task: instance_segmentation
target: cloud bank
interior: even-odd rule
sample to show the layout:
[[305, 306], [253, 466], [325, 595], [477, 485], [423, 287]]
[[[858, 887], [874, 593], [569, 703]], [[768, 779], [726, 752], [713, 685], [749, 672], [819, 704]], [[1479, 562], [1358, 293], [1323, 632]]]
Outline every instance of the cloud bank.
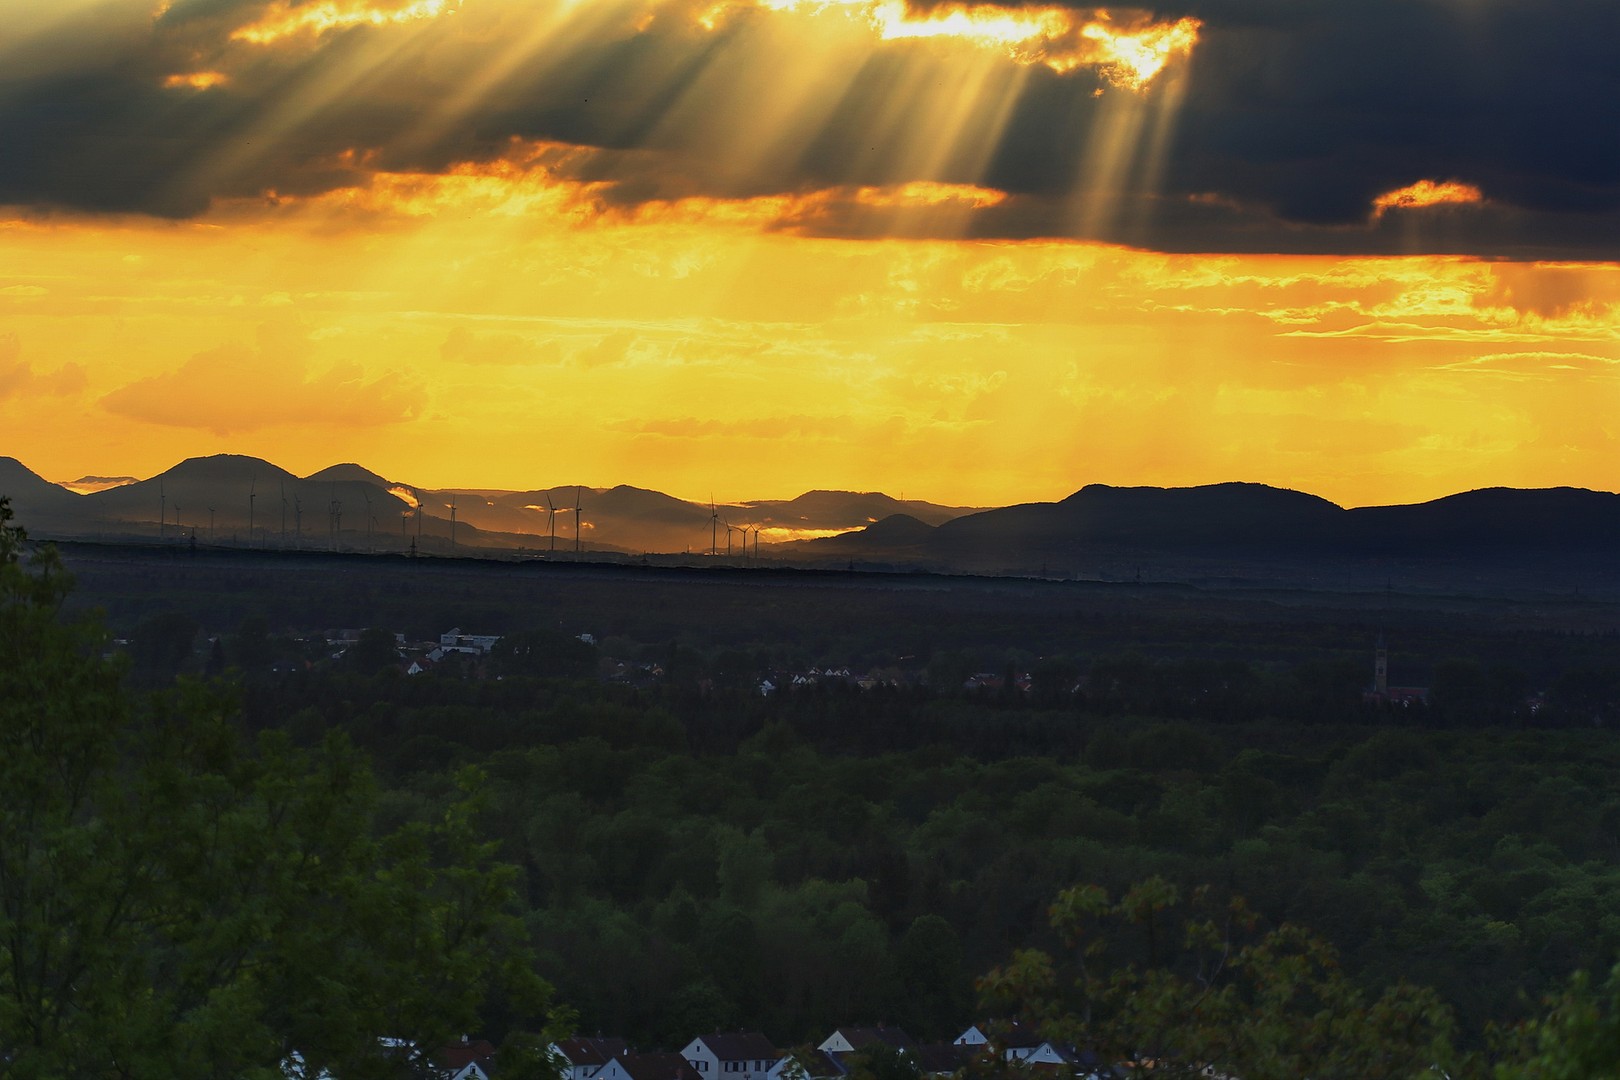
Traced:
[[[225, 200], [294, 198], [368, 185], [382, 173], [447, 173], [505, 159], [516, 142], [574, 148], [557, 166], [607, 205], [632, 208], [683, 199], [811, 198], [815, 213], [786, 216], [780, 227], [829, 236], [1076, 237], [1163, 251], [1464, 254], [1602, 261], [1620, 256], [1620, 75], [1610, 50], [1620, 35], [1620, 6], [1609, 0], [1364, 0], [1184, 0], [1148, 10], [1013, 1], [990, 4], [882, 0], [175, 0], [156, 9], [141, 0], [67, 0], [14, 13], [0, 57], [0, 202], [46, 211], [194, 218]], [[921, 185], [994, 193], [938, 212], [898, 212], [882, 198]]]

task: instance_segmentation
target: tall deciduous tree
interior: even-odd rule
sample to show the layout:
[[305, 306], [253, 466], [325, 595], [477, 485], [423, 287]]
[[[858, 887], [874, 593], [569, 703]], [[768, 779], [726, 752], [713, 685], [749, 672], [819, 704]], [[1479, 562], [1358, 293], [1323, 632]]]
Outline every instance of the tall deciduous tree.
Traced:
[[1341, 972], [1333, 948], [1301, 927], [1284, 926], [1264, 931], [1242, 900], [1216, 903], [1207, 889], [1187, 897], [1163, 878], [1151, 878], [1132, 887], [1116, 901], [1094, 885], [1065, 890], [1050, 908], [1051, 923], [1073, 953], [1062, 960], [1028, 949], [981, 980], [981, 991], [989, 1004], [1016, 1011], [1055, 1038], [1095, 1048], [1107, 1060], [1121, 1062], [1134, 1075], [1161, 1077], [1237, 1076], [1249, 1080], [1349, 1080], [1428, 1076], [1452, 1061], [1453, 1022], [1449, 1011], [1432, 991], [1399, 984], [1372, 1001]]
[[1506, 1050], [1492, 1075], [1493, 1080], [1613, 1080], [1620, 1075], [1620, 966], [1616, 966], [1602, 983], [1597, 983], [1585, 972], [1578, 972], [1564, 991], [1548, 999], [1545, 1014], [1508, 1033]]
[[0, 499], [0, 1077], [280, 1077], [286, 1062], [301, 1061], [309, 1076], [324, 1068], [348, 1078], [374, 1076], [477, 1026], [479, 1009], [493, 992], [518, 1017], [543, 1022], [549, 990], [528, 967], [517, 920], [506, 914], [514, 878], [475, 837], [476, 777], [444, 819], [377, 837], [371, 829], [374, 788], [364, 761], [338, 737], [307, 753], [273, 732], [250, 744], [241, 735], [229, 697], [200, 683], [139, 700], [124, 692], [119, 664], [103, 659], [104, 637], [93, 624], [59, 618], [70, 580], [48, 548], [23, 565], [24, 539]]

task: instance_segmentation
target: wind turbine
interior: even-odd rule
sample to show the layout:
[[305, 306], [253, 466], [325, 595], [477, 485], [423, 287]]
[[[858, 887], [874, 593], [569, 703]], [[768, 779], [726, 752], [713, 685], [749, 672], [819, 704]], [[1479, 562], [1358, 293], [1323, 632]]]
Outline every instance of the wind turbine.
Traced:
[[576, 486], [573, 490], [573, 554], [580, 555], [580, 513], [583, 509], [580, 505], [580, 490]]
[[732, 550], [731, 540], [732, 536], [733, 528], [727, 520], [724, 524], [727, 529], [727, 545], [726, 554], [728, 558], [732, 555]]
[[166, 539], [166, 525], [167, 521], [166, 512], [166, 496], [163, 479], [160, 475], [159, 479], [160, 485], [160, 540]]
[[250, 484], [250, 509], [249, 532], [249, 546], [252, 547], [254, 543], [254, 515], [256, 495], [256, 473], [251, 475]]
[[455, 537], [457, 517], [457, 507], [455, 495], [452, 493], [449, 505], [450, 515], [450, 546], [453, 551], [455, 547]]
[[301, 497], [295, 491], [294, 500], [295, 530], [295, 547], [301, 547], [301, 520], [302, 516]]
[[716, 507], [711, 493], [711, 542], [710, 555], [718, 555], [717, 532], [719, 517]]
[[555, 520], [557, 512], [550, 493], [548, 490], [546, 497], [548, 506], [549, 524], [549, 534], [550, 538], [549, 547], [550, 554], [554, 554], [555, 550]]

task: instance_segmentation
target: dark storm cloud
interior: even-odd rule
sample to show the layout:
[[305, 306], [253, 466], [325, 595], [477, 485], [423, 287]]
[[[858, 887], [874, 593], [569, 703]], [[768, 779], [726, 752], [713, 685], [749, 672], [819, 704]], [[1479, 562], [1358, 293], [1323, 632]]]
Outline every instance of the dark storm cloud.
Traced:
[[1620, 6], [1609, 2], [1366, 2], [1355, 4], [1302, 4], [1293, 19], [1269, 25], [1252, 21], [1254, 4], [1212, 0], [1188, 9], [1206, 20], [1205, 34], [1191, 66], [1191, 84], [1172, 165], [1171, 184], [1183, 191], [1214, 191], [1269, 204], [1290, 221], [1339, 225], [1364, 217], [1371, 196], [1423, 177], [1461, 179], [1480, 186], [1488, 198], [1528, 211], [1612, 215], [1620, 203], [1620, 73], [1610, 46], [1620, 32]]
[[[525, 24], [521, 5], [465, 3], [457, 16], [405, 28], [352, 27], [288, 48], [229, 45], [228, 34], [266, 10], [263, 0], [184, 0], [158, 18], [89, 19], [29, 43], [30, 54], [0, 49], [0, 202], [194, 216], [219, 196], [311, 192], [364, 180], [364, 168], [434, 170], [503, 153], [512, 137], [577, 143], [610, 151], [572, 166], [577, 178], [611, 182], [603, 197], [621, 204], [696, 194], [737, 196], [923, 179], [997, 187], [1011, 198], [970, 218], [973, 235], [1086, 235], [1168, 250], [1457, 252], [1587, 258], [1620, 258], [1620, 70], [1610, 52], [1620, 33], [1620, 5], [1610, 0], [1362, 0], [1177, 0], [1154, 15], [1203, 21], [1154, 191], [1140, 166], [1117, 174], [1126, 186], [1105, 213], [1077, 213], [1100, 131], [1132, 103], [1088, 68], [1062, 75], [1031, 67], [1001, 131], [918, 158], [928, 134], [893, 126], [896, 96], [946, 92], [905, 76], [923, 46], [897, 41], [867, 57], [814, 129], [734, 169], [725, 128], [747, 104], [750, 87], [715, 80], [729, 58], [771, 45], [769, 14], [744, 15], [709, 33], [671, 4], [649, 26], [608, 19], [565, 51], [513, 65], [450, 124], [423, 122]], [[1371, 213], [1375, 197], [1426, 178], [1477, 185], [1486, 204]], [[929, 226], [896, 223], [855, 202], [791, 226], [851, 236]], [[165, 75], [232, 63], [230, 83], [204, 91], [165, 89]], [[1148, 118], [1173, 81], [1168, 75], [1151, 84], [1140, 106]], [[344, 150], [370, 151], [363, 168]]]

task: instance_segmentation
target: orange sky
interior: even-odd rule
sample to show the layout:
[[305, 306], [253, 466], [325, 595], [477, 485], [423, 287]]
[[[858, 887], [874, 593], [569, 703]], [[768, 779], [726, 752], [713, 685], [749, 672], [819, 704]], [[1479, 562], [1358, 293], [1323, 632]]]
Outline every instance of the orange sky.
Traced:
[[[1112, 212], [1093, 183], [1071, 203], [1076, 236], [992, 237], [973, 222], [1025, 205], [1021, 197], [931, 162], [972, 148], [986, 96], [1036, 65], [1090, 64], [1119, 102], [1112, 146], [1099, 134], [1085, 168], [1105, 180], [1150, 141], [1172, 99], [1133, 115], [1132, 71], [1087, 44], [1083, 23], [1004, 30], [985, 6], [957, 11], [986, 30], [929, 44], [927, 74], [958, 73], [959, 93], [930, 92], [939, 110], [911, 109], [893, 182], [722, 186], [627, 201], [604, 175], [629, 153], [560, 140], [513, 138], [498, 152], [421, 167], [391, 162], [362, 146], [325, 164], [340, 180], [234, 194], [218, 189], [200, 211], [173, 215], [17, 204], [0, 210], [0, 447], [53, 481], [89, 473], [150, 475], [189, 455], [255, 453], [302, 474], [344, 459], [423, 487], [632, 483], [698, 499], [786, 497], [812, 487], [852, 488], [972, 506], [1060, 498], [1088, 482], [1173, 485], [1243, 479], [1308, 490], [1346, 505], [1413, 501], [1486, 485], [1614, 487], [1620, 419], [1620, 265], [1604, 261], [1532, 261], [1459, 255], [1164, 254], [1086, 239], [1084, 222]], [[265, 49], [327, 49], [349, 20], [376, 16], [367, 33], [419, 36], [474, 7], [426, 2], [363, 7], [338, 1], [268, 6], [182, 70], [153, 73], [167, 95], [218, 94], [255, 75]], [[858, 24], [781, 0], [756, 17], [838, 22], [818, 63], [750, 104], [706, 151], [722, 171], [763, 169], [810, 106], [804, 90], [865, 33], [867, 49], [931, 24], [867, 3]], [[1367, 228], [1489, 201], [1465, 181], [1414, 175], [1366, 205]], [[259, 139], [308, 124], [338, 86], [289, 96], [259, 121]], [[563, 49], [583, 14], [553, 2], [528, 49]], [[228, 175], [266, 148], [249, 138], [217, 144], [206, 166]], [[694, 36], [731, 17], [742, 4], [693, 4]], [[421, 125], [452, 123], [482, 92], [469, 82], [467, 99]]]

